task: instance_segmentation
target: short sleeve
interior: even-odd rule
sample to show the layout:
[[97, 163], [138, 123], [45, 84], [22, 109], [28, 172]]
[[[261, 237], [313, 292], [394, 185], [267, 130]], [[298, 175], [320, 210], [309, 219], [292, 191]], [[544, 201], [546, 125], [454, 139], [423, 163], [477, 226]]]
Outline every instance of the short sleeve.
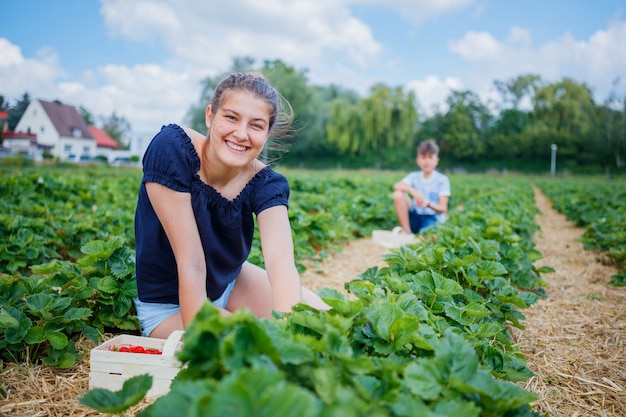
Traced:
[[448, 177], [444, 175], [442, 175], [441, 183], [440, 188], [439, 195], [441, 196], [445, 196], [449, 197], [451, 194], [451, 189], [450, 182]]
[[143, 157], [143, 182], [156, 182], [176, 191], [185, 192], [190, 192], [192, 178], [199, 169], [200, 162], [192, 142], [183, 129], [176, 125], [169, 125], [163, 127], [151, 141]]
[[252, 209], [257, 215], [268, 208], [280, 205], [288, 206], [288, 201], [290, 193], [289, 185], [287, 179], [282, 175], [268, 168], [267, 173], [255, 188], [252, 201]]
[[414, 171], [409, 173], [402, 179], [402, 183], [403, 182], [407, 184], [413, 188], [418, 188], [419, 186], [419, 173]]

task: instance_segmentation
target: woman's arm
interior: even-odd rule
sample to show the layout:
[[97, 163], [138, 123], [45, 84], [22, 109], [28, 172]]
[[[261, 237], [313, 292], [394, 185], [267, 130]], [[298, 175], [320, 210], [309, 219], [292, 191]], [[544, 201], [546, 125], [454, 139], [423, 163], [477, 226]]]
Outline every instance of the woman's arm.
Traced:
[[261, 244], [266, 270], [270, 281], [272, 296], [272, 305], [274, 309], [285, 312], [291, 311], [292, 307], [302, 301], [302, 290], [300, 278], [295, 264], [293, 243], [287, 208], [283, 206], [275, 206], [262, 211], [257, 217]]
[[164, 229], [175, 256], [178, 271], [179, 293], [179, 300], [183, 323], [186, 327], [197, 312], [207, 300], [206, 283], [206, 267], [204, 254], [191, 203], [191, 194], [175, 191], [157, 183], [149, 182], [146, 185], [146, 190], [151, 203]]

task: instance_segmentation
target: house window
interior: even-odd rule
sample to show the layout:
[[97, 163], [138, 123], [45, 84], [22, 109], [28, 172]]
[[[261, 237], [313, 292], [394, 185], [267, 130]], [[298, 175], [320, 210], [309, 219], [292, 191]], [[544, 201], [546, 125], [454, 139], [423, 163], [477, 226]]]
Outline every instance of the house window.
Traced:
[[64, 145], [64, 152], [66, 153], [70, 153], [71, 151], [71, 145]]
[[80, 129], [78, 128], [72, 128], [72, 133], [73, 137], [81, 137], [82, 135], [82, 133]]
[[83, 154], [89, 154], [90, 152], [90, 148], [89, 146], [85, 146], [84, 148], [83, 146]]
[[46, 127], [42, 126], [40, 128], [40, 133], [42, 133], [43, 134], [45, 130], [45, 128]]

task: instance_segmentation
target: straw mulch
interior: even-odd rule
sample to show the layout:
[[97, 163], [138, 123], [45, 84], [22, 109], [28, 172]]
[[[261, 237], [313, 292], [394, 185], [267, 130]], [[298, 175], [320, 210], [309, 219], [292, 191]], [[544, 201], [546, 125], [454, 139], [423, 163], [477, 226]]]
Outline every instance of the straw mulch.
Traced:
[[543, 276], [549, 284], [546, 290], [548, 297], [525, 311], [526, 320], [524, 332], [516, 332], [518, 345], [528, 361], [528, 366], [537, 375], [522, 385], [528, 390], [536, 393], [541, 397], [533, 409], [551, 416], [583, 416], [587, 417], [626, 416], [626, 288], [609, 285], [611, 275], [616, 274], [616, 268], [604, 264], [602, 253], [584, 250], [578, 239], [584, 232], [554, 210], [546, 197], [535, 189], [536, 204], [542, 213], [536, 218], [541, 230], [536, 239], [537, 248], [545, 257], [536, 264], [552, 266], [557, 272]]
[[[597, 416], [608, 417], [626, 416], [626, 310], [626, 288], [617, 288], [607, 285], [615, 269], [604, 265], [599, 254], [584, 250], [577, 239], [584, 231], [575, 227], [552, 209], [550, 203], [537, 191], [537, 204], [542, 213], [537, 219], [542, 230], [536, 238], [537, 248], [545, 257], [537, 264], [553, 266], [558, 272], [544, 276], [549, 285], [546, 289], [549, 297], [524, 312], [527, 318], [524, 331], [514, 331], [515, 338], [536, 376], [520, 385], [538, 394], [540, 399], [534, 406], [535, 410], [550, 416], [587, 417]], [[0, 386], [6, 390], [7, 398], [0, 401], [0, 415], [20, 417], [53, 416], [101, 416], [101, 414], [80, 405], [77, 400], [89, 389], [89, 361], [85, 360], [67, 371], [40, 366], [16, 365], [6, 363], [0, 366]], [[344, 291], [344, 283], [354, 279], [367, 268], [376, 264], [382, 265], [381, 256], [390, 251], [366, 238], [348, 243], [342, 252], [332, 254], [321, 262], [307, 264], [308, 270], [302, 274], [303, 285], [313, 290], [325, 287]], [[148, 400], [126, 414], [132, 417], [148, 405]], [[85, 341], [82, 345], [85, 359], [93, 345]]]

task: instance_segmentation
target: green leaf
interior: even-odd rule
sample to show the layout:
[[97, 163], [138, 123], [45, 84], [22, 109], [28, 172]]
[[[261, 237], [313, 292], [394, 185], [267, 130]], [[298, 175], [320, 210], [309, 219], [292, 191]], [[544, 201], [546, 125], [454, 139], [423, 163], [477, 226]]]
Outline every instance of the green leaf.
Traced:
[[339, 369], [336, 367], [327, 365], [325, 366], [316, 368], [312, 372], [311, 377], [311, 381], [316, 392], [324, 403], [330, 404], [336, 396], [340, 383], [340, 376]]
[[406, 386], [412, 393], [425, 400], [435, 400], [440, 396], [443, 390], [443, 376], [435, 363], [432, 359], [421, 358], [406, 367], [404, 371], [404, 379]]
[[476, 373], [479, 365], [478, 357], [474, 349], [469, 342], [465, 341], [463, 337], [457, 334], [450, 329], [446, 334], [435, 353], [435, 361], [445, 372], [446, 378], [453, 382], [457, 380], [466, 381]]
[[56, 367], [57, 365], [59, 368], [66, 369], [71, 367], [76, 363], [76, 359], [75, 355], [69, 352], [64, 352], [59, 356]]
[[473, 403], [469, 401], [458, 398], [459, 399], [448, 400], [444, 400], [437, 403], [434, 410], [438, 416], [454, 416], [473, 417], [477, 417], [481, 415], [481, 408], [477, 406]]
[[83, 335], [88, 339], [96, 343], [100, 342], [101, 336], [101, 335], [99, 331], [93, 327], [91, 326], [85, 326], [82, 330]]
[[65, 348], [68, 344], [68, 340], [67, 336], [63, 333], [58, 331], [53, 331], [51, 332], [47, 332], [45, 336], [48, 341], [49, 341], [53, 348], [57, 350], [61, 350]]
[[84, 319], [92, 315], [92, 310], [89, 308], [80, 308], [72, 307], [65, 312], [63, 316], [63, 321], [68, 322], [80, 320]]
[[401, 309], [395, 305], [385, 300], [379, 300], [363, 311], [365, 315], [371, 322], [378, 335], [383, 339], [387, 341], [391, 341], [391, 329], [395, 321], [401, 318], [403, 313]]
[[448, 296], [455, 295], [463, 293], [463, 287], [459, 283], [454, 280], [446, 278], [437, 273], [433, 273], [433, 278], [436, 286], [434, 291], [437, 296]]
[[10, 314], [4, 308], [0, 308], [0, 329], [6, 329], [11, 327], [15, 328], [18, 327], [19, 323], [17, 319]]
[[40, 293], [34, 294], [28, 297], [26, 301], [26, 304], [32, 313], [40, 313], [46, 311], [50, 311], [52, 308], [53, 298], [51, 295]]
[[117, 294], [120, 290], [120, 286], [117, 280], [111, 276], [105, 276], [99, 280], [97, 286], [98, 290], [108, 294]]
[[89, 391], [79, 399], [80, 403], [96, 410], [102, 413], [122, 413], [130, 407], [139, 403], [146, 395], [152, 385], [153, 377], [148, 374], [133, 376], [124, 382], [121, 390], [114, 392], [106, 389], [98, 388]]
[[28, 331], [24, 339], [25, 342], [29, 344], [37, 344], [42, 343], [46, 341], [46, 337], [43, 328], [39, 326], [32, 326]]

